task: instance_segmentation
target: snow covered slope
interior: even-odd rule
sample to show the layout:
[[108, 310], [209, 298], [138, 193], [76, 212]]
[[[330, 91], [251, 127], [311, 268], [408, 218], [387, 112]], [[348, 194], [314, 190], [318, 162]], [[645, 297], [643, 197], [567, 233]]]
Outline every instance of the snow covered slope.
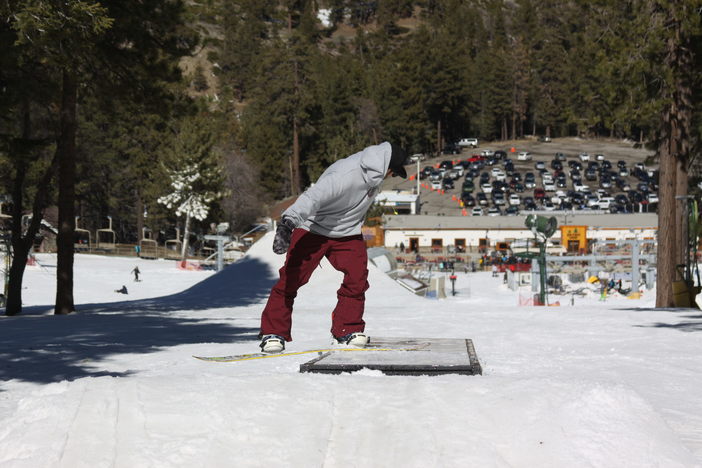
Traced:
[[[702, 467], [702, 359], [702, 314], [692, 310], [654, 310], [649, 301], [577, 299], [575, 306], [539, 308], [517, 306], [518, 297], [488, 273], [460, 274], [457, 283], [458, 296], [439, 301], [417, 298], [370, 266], [366, 321], [370, 336], [473, 338], [485, 374], [481, 376], [390, 377], [371, 370], [336, 376], [297, 373], [304, 356], [224, 364], [197, 361], [190, 356], [255, 352], [260, 312], [284, 258], [271, 253], [271, 234], [252, 247], [245, 259], [217, 274], [176, 270], [175, 263], [78, 255], [76, 265], [78, 313], [63, 318], [45, 315], [53, 299], [55, 256], [40, 256], [41, 266], [27, 271], [25, 303], [31, 306], [23, 317], [0, 317], [0, 466], [5, 467], [180, 467], [341, 466], [474, 467]], [[291, 351], [328, 344], [330, 317], [341, 276], [325, 261], [297, 297]], [[128, 272], [138, 263], [144, 281], [134, 284]], [[127, 297], [113, 292], [123, 284], [130, 288]]]

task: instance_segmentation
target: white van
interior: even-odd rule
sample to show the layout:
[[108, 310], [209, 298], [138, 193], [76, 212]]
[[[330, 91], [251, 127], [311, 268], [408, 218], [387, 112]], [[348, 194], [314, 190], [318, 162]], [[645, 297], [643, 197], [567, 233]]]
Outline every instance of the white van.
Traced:
[[463, 138], [459, 140], [458, 145], [458, 146], [463, 147], [470, 147], [474, 148], [478, 147], [479, 143], [477, 138]]

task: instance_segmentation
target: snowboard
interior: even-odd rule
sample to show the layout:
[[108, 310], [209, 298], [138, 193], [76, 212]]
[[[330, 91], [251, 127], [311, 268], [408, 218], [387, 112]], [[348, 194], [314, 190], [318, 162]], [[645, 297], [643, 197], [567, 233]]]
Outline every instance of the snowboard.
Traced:
[[425, 347], [424, 345], [401, 348], [382, 348], [378, 347], [352, 348], [336, 347], [332, 348], [314, 349], [307, 350], [286, 352], [271, 354], [262, 352], [227, 356], [193, 356], [194, 358], [205, 361], [214, 362], [232, 362], [253, 360], [292, 356], [308, 354], [321, 354], [337, 352], [362, 352], [377, 351], [381, 352], [394, 351], [418, 351]]

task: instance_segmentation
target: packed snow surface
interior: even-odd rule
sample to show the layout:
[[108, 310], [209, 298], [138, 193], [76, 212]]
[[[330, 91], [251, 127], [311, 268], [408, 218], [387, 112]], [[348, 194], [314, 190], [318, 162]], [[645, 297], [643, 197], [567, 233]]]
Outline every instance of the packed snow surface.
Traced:
[[[28, 267], [23, 290], [25, 310], [21, 317], [0, 317], [0, 467], [9, 467], [477, 467], [702, 467], [702, 314], [696, 310], [656, 310], [649, 292], [640, 301], [617, 297], [600, 303], [595, 295], [561, 299], [561, 307], [518, 307], [519, 297], [489, 273], [459, 273], [456, 296], [436, 301], [416, 297], [371, 265], [365, 316], [368, 334], [386, 337], [472, 338], [483, 369], [483, 376], [398, 377], [367, 370], [341, 375], [300, 374], [298, 368], [310, 355], [231, 363], [212, 363], [193, 359], [192, 355], [227, 355], [257, 351], [259, 316], [284, 258], [272, 254], [270, 233], [252, 248], [246, 258], [219, 273], [177, 270], [174, 262], [77, 255], [75, 267], [75, 296], [79, 312], [68, 316], [51, 316], [55, 284], [55, 256], [38, 255], [39, 265]], [[325, 261], [298, 294], [290, 351], [329, 346], [330, 317], [341, 276]], [[142, 282], [134, 282], [130, 270], [139, 265]], [[114, 292], [125, 284], [129, 295]]]

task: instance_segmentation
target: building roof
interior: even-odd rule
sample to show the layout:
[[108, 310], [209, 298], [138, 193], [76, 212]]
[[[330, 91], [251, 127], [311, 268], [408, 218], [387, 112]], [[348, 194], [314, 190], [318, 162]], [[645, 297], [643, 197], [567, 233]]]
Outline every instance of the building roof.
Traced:
[[[465, 230], [506, 229], [525, 229], [525, 223], [526, 215], [510, 216], [467, 216], [405, 215], [384, 215], [383, 220], [383, 228], [387, 230], [404, 230], [411, 229], [420, 230], [461, 229]], [[615, 229], [657, 229], [658, 223], [658, 216], [654, 213], [624, 214], [581, 214], [568, 212], [568, 214], [541, 214], [548, 217], [555, 216], [559, 226], [565, 225], [586, 226], [590, 228]]]
[[403, 192], [397, 191], [382, 191], [376, 196], [376, 201], [381, 202], [381, 201], [399, 203], [413, 203], [417, 201], [418, 195], [407, 191]]

